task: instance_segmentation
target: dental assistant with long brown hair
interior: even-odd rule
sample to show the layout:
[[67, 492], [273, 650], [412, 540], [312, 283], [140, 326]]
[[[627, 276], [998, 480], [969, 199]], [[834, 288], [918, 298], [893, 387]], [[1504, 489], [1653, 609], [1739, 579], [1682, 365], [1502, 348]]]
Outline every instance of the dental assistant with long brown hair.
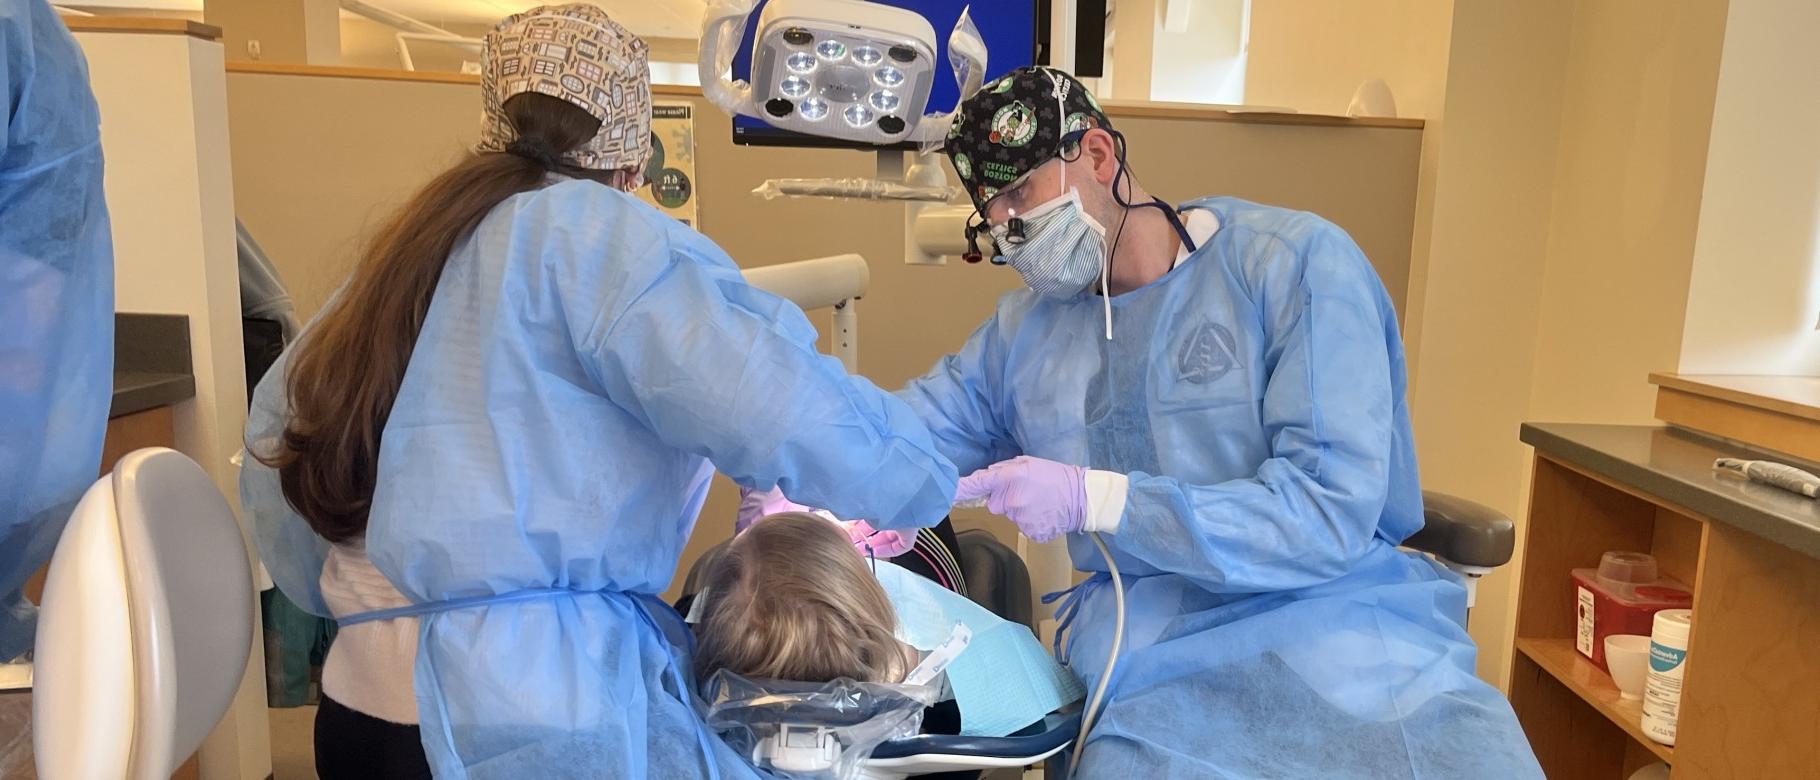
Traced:
[[957, 477], [908, 406], [815, 351], [815, 332], [797, 306], [746, 284], [736, 266], [708, 239], [630, 196], [651, 151], [647, 46], [593, 5], [543, 7], [506, 19], [486, 37], [483, 58], [484, 134], [477, 150], [415, 194], [377, 235], [342, 289], [258, 389], [248, 425], [242, 492], [266, 566], [293, 601], [338, 620], [342, 629], [323, 673], [324, 713], [342, 742], [317, 748], [346, 775], [403, 772], [394, 726], [417, 738], [436, 777], [745, 778], [754, 772], [704, 727], [695, 711], [686, 628], [655, 596], [668, 585], [716, 468], [746, 487], [779, 486], [795, 498], [890, 529], [931, 525], [947, 514]]

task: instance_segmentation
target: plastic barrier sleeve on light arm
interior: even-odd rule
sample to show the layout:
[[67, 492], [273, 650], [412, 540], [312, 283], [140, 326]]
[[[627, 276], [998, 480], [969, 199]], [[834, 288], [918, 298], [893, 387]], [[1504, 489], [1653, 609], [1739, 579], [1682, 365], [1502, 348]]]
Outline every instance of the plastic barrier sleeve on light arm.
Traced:
[[961, 193], [959, 188], [945, 185], [936, 186], [920, 185], [866, 178], [840, 178], [818, 179], [785, 178], [767, 180], [751, 192], [767, 200], [783, 197], [810, 197], [927, 202], [946, 202]]
[[752, 89], [746, 81], [734, 81], [731, 76], [733, 60], [742, 42], [747, 22], [757, 0], [713, 0], [704, 13], [702, 30], [699, 41], [698, 75], [704, 96], [709, 102], [730, 115], [756, 116], [752, 101]]
[[[988, 58], [987, 49], [977, 28], [970, 19], [970, 6], [963, 10], [948, 40], [949, 59], [959, 90], [959, 101], [964, 101], [981, 87]], [[920, 120], [908, 139], [917, 143], [922, 151], [927, 152], [941, 145], [945, 139], [954, 117], [954, 112], [940, 114], [927, 114]]]

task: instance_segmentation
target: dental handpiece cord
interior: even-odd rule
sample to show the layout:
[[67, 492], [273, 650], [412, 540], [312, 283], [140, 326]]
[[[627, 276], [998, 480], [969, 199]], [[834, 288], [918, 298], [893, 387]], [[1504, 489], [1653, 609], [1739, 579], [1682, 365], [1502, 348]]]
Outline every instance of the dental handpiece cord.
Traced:
[[1714, 469], [1744, 477], [1752, 481], [1780, 488], [1811, 499], [1820, 498], [1820, 476], [1786, 465], [1769, 461], [1720, 458], [1714, 462]]
[[1126, 607], [1121, 575], [1113, 557], [1098, 532], [1089, 532], [1089, 538], [1095, 544], [1107, 565], [1113, 589], [1115, 608], [1115, 626], [1111, 645], [1102, 675], [1083, 713], [1081, 726], [1069, 765], [1069, 774], [1071, 778], [1078, 773], [1083, 752], [1088, 736], [1097, 719], [1104, 696], [1111, 682], [1122, 646], [1122, 641], [1125, 630]]

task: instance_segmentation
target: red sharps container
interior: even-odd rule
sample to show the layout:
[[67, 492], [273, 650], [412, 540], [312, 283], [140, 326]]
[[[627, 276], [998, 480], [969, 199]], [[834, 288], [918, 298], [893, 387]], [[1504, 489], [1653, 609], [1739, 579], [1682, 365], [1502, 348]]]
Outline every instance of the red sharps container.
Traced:
[[1670, 578], [1659, 576], [1655, 559], [1646, 553], [1613, 551], [1604, 553], [1598, 569], [1582, 568], [1571, 570], [1575, 588], [1577, 622], [1576, 649], [1605, 671], [1604, 638], [1615, 634], [1651, 635], [1655, 612], [1667, 609], [1691, 608], [1692, 594], [1686, 586]]

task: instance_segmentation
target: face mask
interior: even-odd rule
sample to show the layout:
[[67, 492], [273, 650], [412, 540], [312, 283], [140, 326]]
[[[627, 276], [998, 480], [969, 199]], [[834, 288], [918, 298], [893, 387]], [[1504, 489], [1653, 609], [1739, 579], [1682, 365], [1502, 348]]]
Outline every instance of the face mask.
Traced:
[[1105, 229], [1084, 211], [1077, 192], [1069, 189], [1065, 194], [1017, 216], [1024, 223], [1022, 243], [1012, 243], [1007, 226], [994, 226], [991, 232], [1005, 258], [1033, 291], [1047, 298], [1066, 299], [1079, 295], [1102, 276], [1105, 259]]

